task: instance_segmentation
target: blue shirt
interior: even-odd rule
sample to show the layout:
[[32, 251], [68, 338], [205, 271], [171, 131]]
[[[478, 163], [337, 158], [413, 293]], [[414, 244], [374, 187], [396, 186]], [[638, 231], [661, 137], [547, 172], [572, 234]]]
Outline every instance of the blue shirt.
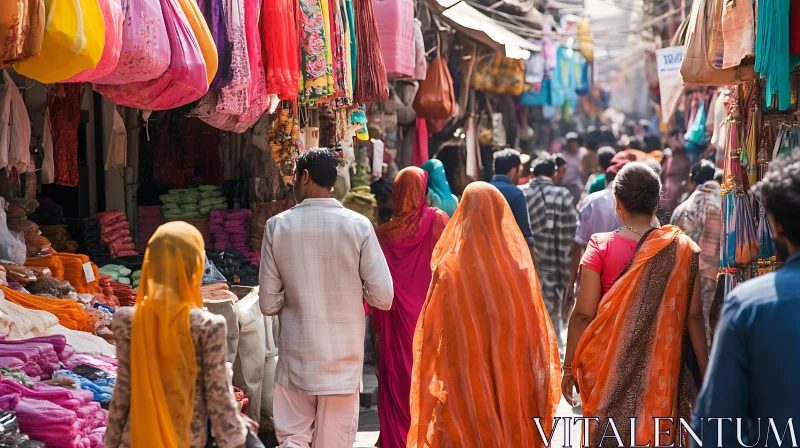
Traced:
[[534, 245], [534, 239], [531, 227], [527, 204], [524, 194], [520, 188], [512, 183], [510, 179], [504, 175], [494, 175], [490, 183], [498, 189], [504, 197], [509, 205], [517, 223], [519, 226], [529, 246]]
[[[800, 372], [800, 269], [800, 252], [788, 258], [780, 270], [745, 282], [731, 292], [725, 302], [711, 354], [710, 362], [693, 416], [695, 432], [700, 435], [700, 418], [707, 419], [703, 423], [703, 447], [717, 447], [718, 420], [707, 421], [711, 418], [732, 418], [722, 422], [722, 447], [743, 446], [737, 440], [736, 418], [742, 418], [742, 443], [752, 446], [791, 446], [791, 436], [786, 426], [789, 419], [794, 417], [795, 435], [800, 439], [800, 388], [797, 383]], [[784, 442], [778, 445], [775, 437], [775, 429]], [[761, 417], [760, 440], [757, 419]], [[768, 425], [770, 417], [774, 423], [774, 430]]]

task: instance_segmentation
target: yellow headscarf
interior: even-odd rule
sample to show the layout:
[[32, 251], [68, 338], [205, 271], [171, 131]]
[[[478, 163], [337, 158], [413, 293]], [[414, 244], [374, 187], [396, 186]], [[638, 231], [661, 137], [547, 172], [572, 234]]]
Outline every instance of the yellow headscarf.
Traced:
[[203, 307], [200, 287], [204, 266], [204, 242], [198, 229], [184, 222], [170, 222], [159, 227], [148, 243], [134, 313], [131, 342], [131, 427], [132, 447], [190, 447], [190, 429], [193, 412], [197, 371], [195, 352], [190, 326], [190, 310], [195, 307]]

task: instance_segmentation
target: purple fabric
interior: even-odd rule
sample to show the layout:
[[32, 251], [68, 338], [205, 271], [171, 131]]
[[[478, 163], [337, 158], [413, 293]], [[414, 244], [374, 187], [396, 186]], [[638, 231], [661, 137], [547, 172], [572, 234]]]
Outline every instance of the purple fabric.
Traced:
[[591, 236], [597, 233], [602, 233], [611, 232], [617, 229], [622, 225], [616, 211], [616, 205], [613, 192], [613, 181], [604, 190], [593, 193], [584, 200], [579, 211], [579, 220], [574, 241], [578, 244], [584, 247], [587, 245]]
[[378, 233], [378, 238], [390, 270], [394, 286], [394, 299], [391, 309], [387, 311], [373, 309], [373, 324], [376, 332], [380, 334], [379, 343], [380, 350], [379, 365], [380, 376], [379, 401], [383, 404], [378, 408], [381, 427], [381, 446], [391, 448], [404, 447], [410, 424], [410, 409], [409, 400], [413, 359], [413, 339], [416, 326], [432, 278], [431, 263], [432, 253], [440, 235], [435, 233], [436, 210], [423, 204], [425, 214], [416, 235], [411, 240], [392, 241]]
[[[116, 374], [117, 371], [116, 360], [100, 356], [94, 356], [80, 353], [74, 355], [65, 361], [64, 364], [68, 369], [73, 369], [76, 365], [85, 364], [101, 369], [110, 373]], [[113, 364], [109, 362], [113, 360]]]
[[44, 374], [48, 377], [60, 367], [58, 357], [52, 345], [44, 342], [28, 342], [31, 340], [11, 341], [4, 341], [0, 345], [0, 357], [14, 357], [26, 362], [36, 363]]
[[0, 344], [8, 344], [30, 342], [42, 343], [46, 343], [52, 345], [56, 353], [61, 360], [67, 345], [65, 335], [52, 335], [50, 336], [45, 336], [27, 339], [19, 341], [8, 341], [4, 340], [0, 341]]
[[198, 0], [197, 3], [209, 28], [217, 50], [218, 58], [218, 70], [210, 86], [210, 90], [219, 90], [230, 85], [233, 77], [232, 67], [231, 63], [233, 44], [229, 35], [227, 20], [222, 2], [222, 0]]

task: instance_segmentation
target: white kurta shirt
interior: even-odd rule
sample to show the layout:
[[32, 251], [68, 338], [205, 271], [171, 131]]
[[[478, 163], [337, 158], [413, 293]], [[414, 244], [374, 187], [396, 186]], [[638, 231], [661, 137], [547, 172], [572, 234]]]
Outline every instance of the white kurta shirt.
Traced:
[[389, 310], [393, 299], [393, 285], [389, 270], [371, 223], [365, 217], [346, 209], [336, 199], [307, 199], [300, 204], [268, 220], [265, 230], [260, 271], [260, 306], [263, 314], [280, 316], [279, 355], [275, 381], [295, 393], [314, 395], [348, 394], [356, 392], [360, 384], [363, 366], [365, 327], [363, 299], [378, 309]]

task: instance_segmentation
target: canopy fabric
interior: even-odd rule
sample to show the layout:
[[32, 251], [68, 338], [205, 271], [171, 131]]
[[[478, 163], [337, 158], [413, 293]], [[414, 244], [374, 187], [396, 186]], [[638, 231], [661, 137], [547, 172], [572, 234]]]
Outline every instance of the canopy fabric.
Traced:
[[496, 21], [482, 13], [462, 0], [425, 0], [433, 13], [440, 15], [450, 25], [474, 39], [499, 51], [504, 51], [506, 57], [517, 59], [529, 59], [531, 51], [541, 51], [541, 46], [531, 42], [509, 31]]

